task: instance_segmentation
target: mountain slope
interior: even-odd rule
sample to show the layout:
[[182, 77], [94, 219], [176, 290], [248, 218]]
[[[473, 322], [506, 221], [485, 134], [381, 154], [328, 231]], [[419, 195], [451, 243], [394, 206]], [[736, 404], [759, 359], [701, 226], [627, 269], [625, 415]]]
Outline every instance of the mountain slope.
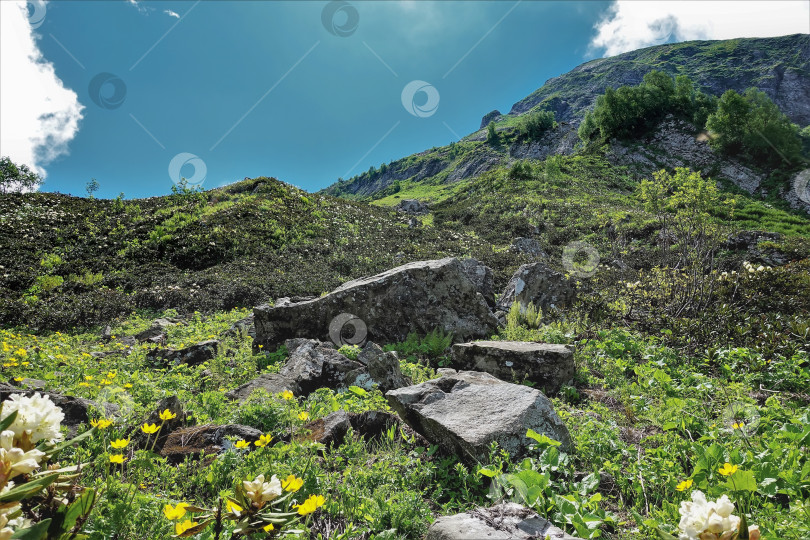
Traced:
[[[640, 84], [645, 74], [653, 70], [661, 70], [673, 76], [683, 74], [694, 80], [698, 89], [716, 96], [730, 89], [740, 91], [753, 86], [765, 92], [791, 120], [802, 126], [810, 124], [810, 35], [798, 34], [774, 38], [737, 39], [721, 41], [696, 41], [651, 47], [585, 63], [565, 74], [547, 81], [544, 86], [515, 104], [506, 116], [494, 111], [485, 116], [482, 128], [491, 120], [495, 122], [498, 132], [508, 137], [514, 134], [522, 116], [531, 111], [544, 109], [554, 111], [558, 125], [536, 141], [507, 140], [499, 149], [485, 144], [486, 130], [482, 129], [453, 144], [412, 155], [328, 187], [323, 193], [357, 199], [373, 199], [391, 195], [398, 189], [397, 182], [450, 183], [477, 176], [499, 167], [511, 166], [516, 159], [542, 160], [551, 155], [573, 153], [579, 141], [576, 130], [585, 113], [606, 88]], [[691, 166], [705, 171], [712, 170], [719, 180], [725, 179], [749, 192], [767, 193], [769, 189], [760, 189], [767, 181], [770, 171], [755, 171], [748, 165], [714, 154], [704, 142], [699, 149], [695, 144], [661, 145], [655, 152], [660, 159], [648, 152], [638, 156], [624, 148], [612, 148], [614, 163], [628, 165], [641, 178], [662, 167]], [[686, 131], [667, 129], [658, 136], [666, 141], [694, 137], [694, 128], [686, 125]], [[796, 209], [803, 206], [784, 184], [782, 197], [789, 199]], [[643, 147], [648, 141], [637, 141]]]

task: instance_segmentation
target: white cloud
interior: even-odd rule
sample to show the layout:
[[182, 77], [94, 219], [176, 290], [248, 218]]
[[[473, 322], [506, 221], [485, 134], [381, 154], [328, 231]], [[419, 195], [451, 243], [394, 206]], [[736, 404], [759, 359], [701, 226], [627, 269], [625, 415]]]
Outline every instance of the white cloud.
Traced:
[[178, 18], [179, 20], [180, 16], [178, 13], [177, 13], [171, 10], [167, 10], [169, 9], [163, 11], [163, 12], [171, 17]]
[[65, 87], [55, 73], [53, 64], [45, 60], [38, 48], [25, 3], [2, 1], [0, 5], [0, 94], [0, 154], [10, 157], [15, 163], [27, 165], [44, 177], [46, 173], [45, 166], [59, 156], [69, 154], [68, 144], [77, 134], [84, 107], [79, 103], [77, 93]]
[[810, 2], [799, 0], [754, 0], [729, 2], [724, 0], [688, 1], [656, 1], [616, 0], [601, 21], [595, 25], [596, 34], [591, 42], [591, 49], [604, 50], [604, 56], [610, 56], [636, 49], [673, 41], [685, 41], [699, 39], [728, 39], [742, 37], [769, 37], [810, 32]]

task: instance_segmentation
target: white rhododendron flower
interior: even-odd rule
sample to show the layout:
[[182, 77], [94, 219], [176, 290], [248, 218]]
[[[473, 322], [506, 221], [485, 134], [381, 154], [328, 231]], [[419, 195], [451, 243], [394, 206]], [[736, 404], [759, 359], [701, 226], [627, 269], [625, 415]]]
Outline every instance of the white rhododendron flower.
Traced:
[[679, 524], [679, 540], [700, 540], [703, 533], [711, 533], [719, 537], [726, 533], [738, 531], [741, 519], [731, 513], [736, 509], [734, 505], [725, 494], [716, 501], [707, 501], [704, 494], [696, 489], [692, 494], [692, 502], [683, 501], [680, 508], [681, 520]]
[[57, 441], [63, 438], [59, 428], [64, 417], [64, 412], [52, 402], [49, 397], [35, 393], [32, 397], [27, 397], [20, 394], [13, 394], [3, 404], [0, 413], [0, 420], [6, 418], [15, 411], [19, 412], [16, 418], [7, 429], [13, 431], [16, 439], [32, 446], [42, 440]]
[[6, 480], [22, 474], [27, 474], [38, 468], [45, 453], [35, 449], [25, 451], [13, 445], [15, 434], [12, 430], [8, 430], [0, 433], [0, 478]]
[[243, 481], [243, 486], [247, 497], [260, 505], [265, 502], [270, 501], [278, 497], [282, 494], [282, 487], [280, 481], [275, 474], [271, 477], [270, 482], [265, 482], [264, 474], [257, 476], [253, 482]]

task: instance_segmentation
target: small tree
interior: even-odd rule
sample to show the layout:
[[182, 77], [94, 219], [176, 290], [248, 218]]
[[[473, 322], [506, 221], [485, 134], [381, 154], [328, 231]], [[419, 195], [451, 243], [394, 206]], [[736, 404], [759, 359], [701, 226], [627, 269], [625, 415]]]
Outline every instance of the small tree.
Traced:
[[500, 140], [496, 130], [494, 121], [491, 121], [488, 125], [486, 142], [492, 146], [497, 146], [500, 142]]
[[[687, 168], [676, 168], [673, 174], [661, 170], [653, 174], [653, 180], [644, 180], [638, 186], [638, 196], [647, 211], [655, 215], [661, 227], [660, 237], [664, 264], [672, 274], [670, 282], [670, 312], [677, 317], [706, 308], [716, 282], [712, 273], [715, 268], [715, 258], [724, 238], [724, 231], [717, 221], [717, 215], [726, 218], [731, 216], [735, 203], [734, 199], [728, 199], [722, 194], [713, 180], [702, 178], [699, 172], [694, 172]], [[670, 250], [670, 243], [674, 244], [674, 249]]]
[[91, 178], [91, 180], [86, 185], [86, 191], [90, 199], [94, 198], [94, 193], [100, 188], [100, 184], [98, 182], [95, 178]]
[[0, 158], [0, 192], [4, 193], [8, 193], [12, 191], [28, 191], [36, 189], [43, 181], [38, 174], [32, 171], [25, 165], [15, 165], [8, 156]]

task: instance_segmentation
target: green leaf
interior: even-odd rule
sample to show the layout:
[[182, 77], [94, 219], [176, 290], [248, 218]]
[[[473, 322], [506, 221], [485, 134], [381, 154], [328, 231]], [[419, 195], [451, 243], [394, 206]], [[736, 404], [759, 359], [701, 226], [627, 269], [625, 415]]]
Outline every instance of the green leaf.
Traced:
[[725, 485], [729, 490], [736, 491], [744, 491], [755, 492], [757, 489], [757, 483], [753, 471], [747, 470], [739, 470], [726, 481]]
[[69, 440], [63, 442], [54, 446], [51, 446], [47, 443], [40, 444], [37, 448], [50, 456], [54, 456], [62, 450], [71, 446], [88, 438], [96, 432], [97, 428], [94, 427], [82, 434]]
[[10, 538], [18, 540], [42, 540], [47, 538], [47, 533], [52, 519], [48, 518], [38, 523], [29, 528], [17, 530]]
[[350, 392], [360, 397], [364, 397], [367, 396], [368, 392], [364, 389], [360, 387], [356, 386], [350, 386], [348, 389]]
[[497, 472], [490, 469], [483, 468], [479, 468], [481, 469], [478, 469], [478, 473], [480, 474], [491, 478], [496, 476], [498, 474]]
[[540, 434], [531, 429], [527, 429], [526, 437], [535, 440], [541, 447], [554, 446], [552, 447], [560, 446], [562, 442], [559, 442], [546, 436], [547, 435]]
[[13, 502], [19, 501], [33, 494], [37, 493], [58, 479], [59, 474], [58, 473], [35, 479], [15, 487], [8, 491], [0, 495], [0, 503]]
[[0, 432], [6, 430], [14, 421], [18, 415], [18, 411], [14, 411], [1, 421], [0, 422]]

